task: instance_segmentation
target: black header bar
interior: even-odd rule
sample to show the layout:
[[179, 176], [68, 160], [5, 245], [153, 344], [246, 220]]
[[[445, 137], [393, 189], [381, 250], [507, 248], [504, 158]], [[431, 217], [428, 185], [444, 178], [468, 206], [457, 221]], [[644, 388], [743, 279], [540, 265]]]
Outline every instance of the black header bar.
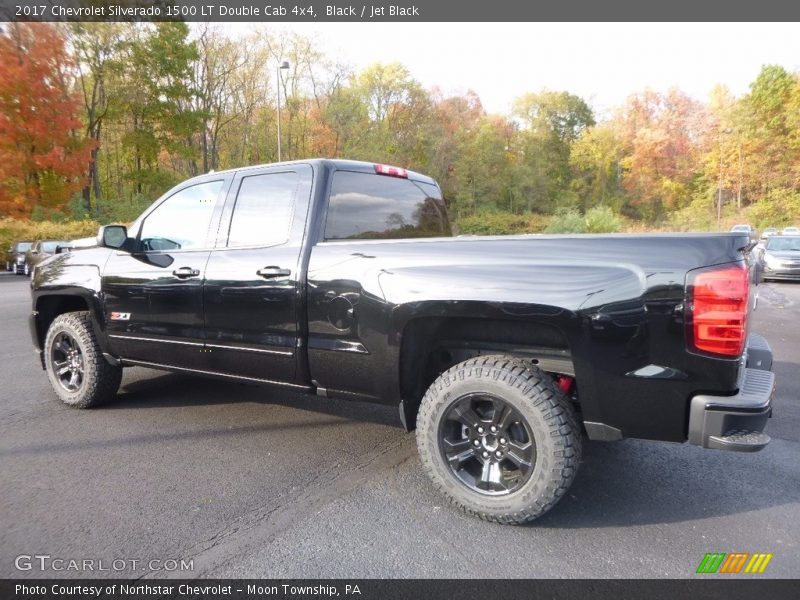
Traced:
[[160, 599], [191, 600], [318, 600], [334, 598], [341, 600], [449, 600], [456, 598], [464, 600], [492, 598], [513, 599], [563, 599], [590, 598], [594, 600], [672, 600], [679, 598], [733, 600], [751, 600], [758, 597], [779, 600], [797, 597], [797, 581], [787, 580], [747, 579], [737, 576], [722, 577], [706, 576], [687, 580], [353, 580], [259, 580], [207, 579], [185, 580], [172, 579], [150, 580], [145, 579], [129, 580], [95, 579], [0, 580], [0, 596], [5, 600], [152, 600]]
[[163, 21], [178, 20], [200, 22], [518, 22], [610, 22], [665, 21], [688, 22], [747, 22], [800, 21], [800, 2], [788, 0], [671, 0], [667, 2], [639, 0], [396, 0], [389, 2], [382, 0], [238, 0], [0, 0], [0, 21]]

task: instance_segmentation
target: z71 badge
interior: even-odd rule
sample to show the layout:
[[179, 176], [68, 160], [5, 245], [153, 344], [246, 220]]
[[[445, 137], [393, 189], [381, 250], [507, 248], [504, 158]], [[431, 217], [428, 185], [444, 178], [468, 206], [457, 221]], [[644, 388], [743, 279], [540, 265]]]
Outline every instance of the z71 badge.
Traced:
[[130, 320], [130, 313], [126, 312], [111, 312], [109, 319], [116, 321], [126, 321]]

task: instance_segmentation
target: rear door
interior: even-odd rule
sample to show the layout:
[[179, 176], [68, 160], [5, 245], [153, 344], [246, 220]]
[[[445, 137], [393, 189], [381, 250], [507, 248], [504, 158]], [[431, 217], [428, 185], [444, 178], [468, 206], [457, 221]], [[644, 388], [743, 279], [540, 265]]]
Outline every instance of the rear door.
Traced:
[[300, 263], [312, 183], [312, 169], [310, 165], [294, 164], [245, 170], [237, 173], [227, 198], [215, 249], [208, 262], [204, 292], [206, 343], [210, 370], [241, 377], [285, 383], [295, 382], [300, 347], [301, 331], [299, 310], [303, 282]]
[[103, 271], [102, 288], [105, 299], [107, 329], [112, 350], [115, 354], [144, 363], [205, 370], [203, 304], [203, 279], [219, 221], [225, 191], [231, 179], [222, 177], [192, 184], [174, 190], [132, 227], [130, 234], [137, 237], [131, 252], [117, 251], [112, 253]]

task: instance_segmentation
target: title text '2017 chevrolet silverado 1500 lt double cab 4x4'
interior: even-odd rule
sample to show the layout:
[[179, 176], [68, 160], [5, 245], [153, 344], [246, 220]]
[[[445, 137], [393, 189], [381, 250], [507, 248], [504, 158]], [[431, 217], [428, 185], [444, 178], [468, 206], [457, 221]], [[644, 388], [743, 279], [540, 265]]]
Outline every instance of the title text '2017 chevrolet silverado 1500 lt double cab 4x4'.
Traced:
[[54, 390], [66, 404], [91, 408], [115, 396], [124, 366], [137, 365], [274, 385], [334, 398], [380, 402], [399, 407], [402, 424], [416, 433], [422, 464], [436, 485], [457, 507], [482, 518], [509, 523], [529, 522], [549, 510], [571, 485], [580, 461], [582, 437], [610, 441], [629, 437], [690, 443], [723, 450], [758, 451], [770, 440], [762, 431], [770, 414], [774, 383], [771, 351], [763, 338], [748, 332], [748, 314], [754, 303], [746, 233], [711, 234], [452, 237], [440, 190], [434, 179], [399, 168], [360, 162], [319, 159], [237, 169], [200, 176], [171, 189], [129, 227], [105, 226], [98, 233], [98, 247], [57, 255], [36, 268], [32, 285], [31, 334]]

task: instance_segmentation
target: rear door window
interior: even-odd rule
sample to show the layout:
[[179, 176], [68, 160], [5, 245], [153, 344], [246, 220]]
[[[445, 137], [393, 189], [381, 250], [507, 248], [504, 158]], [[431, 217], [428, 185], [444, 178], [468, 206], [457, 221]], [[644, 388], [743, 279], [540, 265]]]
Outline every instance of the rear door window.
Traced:
[[268, 246], [280, 245], [287, 242], [294, 212], [294, 203], [300, 179], [300, 174], [294, 171], [270, 173], [243, 177], [239, 186], [228, 236], [227, 247]]

